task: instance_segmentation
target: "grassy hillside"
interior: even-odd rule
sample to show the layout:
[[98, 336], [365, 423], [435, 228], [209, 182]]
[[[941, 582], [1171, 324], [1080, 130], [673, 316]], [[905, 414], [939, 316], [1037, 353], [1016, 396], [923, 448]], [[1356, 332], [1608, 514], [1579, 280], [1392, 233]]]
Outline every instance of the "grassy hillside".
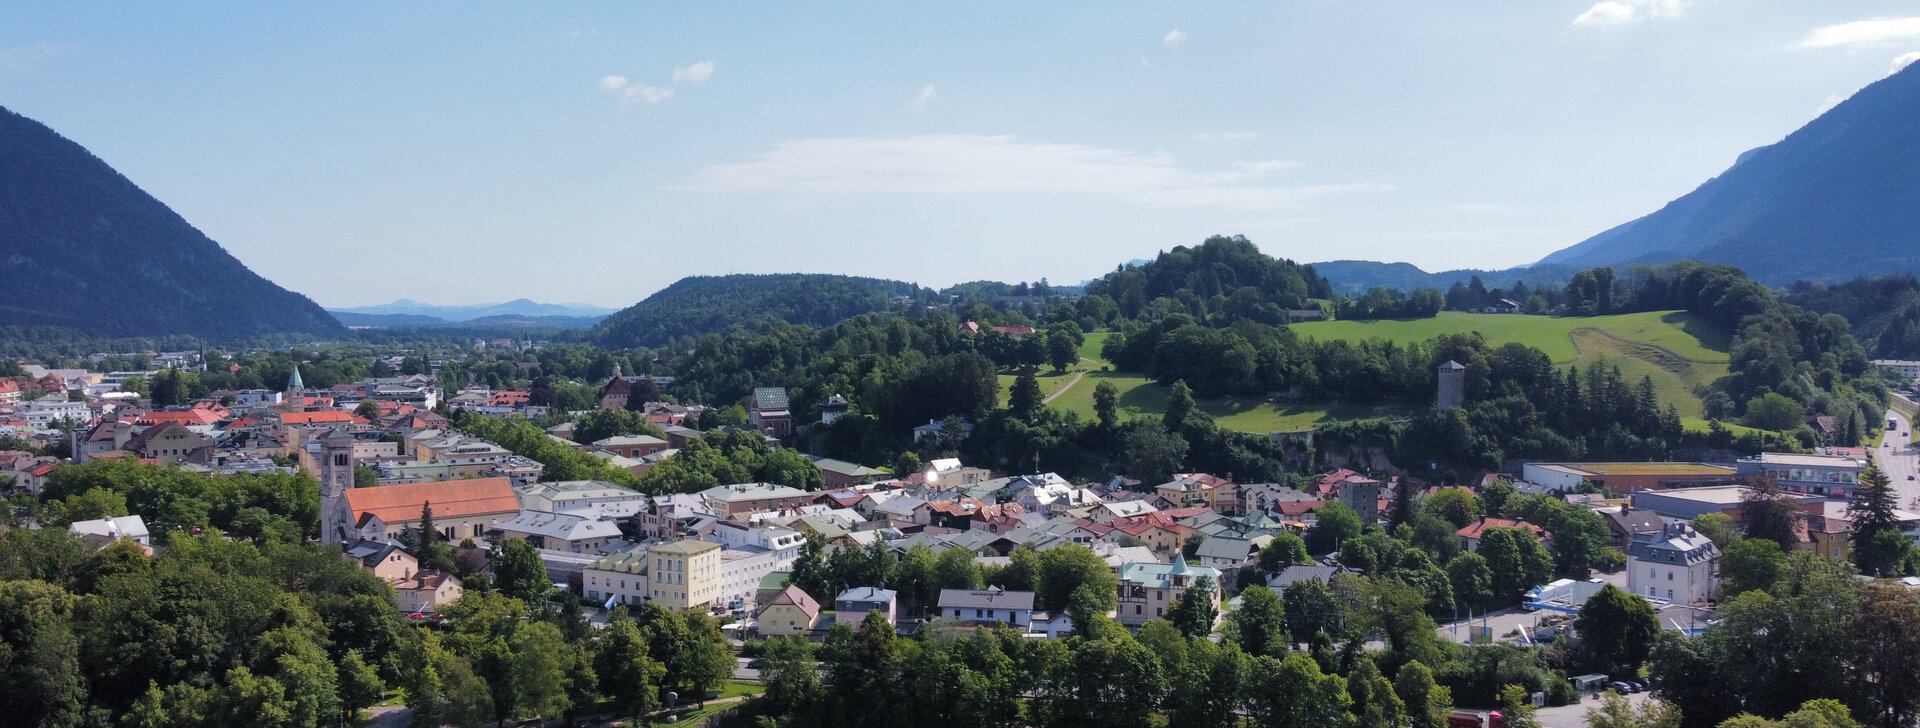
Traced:
[[[1594, 361], [1619, 368], [1630, 382], [1650, 376], [1661, 402], [1672, 404], [1690, 428], [1705, 429], [1699, 390], [1728, 374], [1728, 334], [1708, 322], [1685, 312], [1654, 312], [1578, 318], [1448, 312], [1432, 319], [1316, 322], [1293, 326], [1296, 335], [1323, 340], [1388, 339], [1408, 344], [1451, 333], [1479, 332], [1493, 346], [1516, 342], [1540, 349], [1558, 364], [1583, 368]], [[1324, 421], [1402, 414], [1392, 410], [1367, 407], [1339, 407], [1266, 399], [1223, 398], [1198, 403], [1229, 429], [1259, 433], [1307, 428]], [[1100, 370], [1111, 366], [1098, 355], [1107, 333], [1090, 334], [1082, 351], [1085, 374], [1049, 405], [1056, 409], [1093, 417], [1093, 388], [1103, 380], [1119, 388], [1122, 416], [1146, 416], [1164, 411], [1167, 391], [1141, 374]], [[1042, 389], [1050, 394], [1072, 380], [1072, 373], [1051, 380], [1042, 378]]]

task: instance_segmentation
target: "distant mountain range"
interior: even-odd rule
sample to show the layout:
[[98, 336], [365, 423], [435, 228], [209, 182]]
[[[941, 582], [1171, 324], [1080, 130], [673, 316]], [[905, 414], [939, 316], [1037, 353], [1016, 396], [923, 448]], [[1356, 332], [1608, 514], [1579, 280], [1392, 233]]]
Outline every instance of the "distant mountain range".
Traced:
[[[334, 314], [404, 315], [426, 317], [444, 322], [462, 322], [491, 317], [540, 317], [599, 318], [614, 313], [617, 309], [578, 304], [541, 303], [522, 298], [503, 303], [466, 305], [435, 305], [402, 298], [390, 303], [366, 306], [328, 308]], [[353, 324], [343, 319], [343, 323]]]
[[254, 273], [208, 237], [87, 150], [34, 120], [0, 107], [0, 282], [0, 325], [61, 328], [101, 336], [191, 335], [219, 341], [287, 332], [337, 336], [346, 330], [317, 304]]
[[565, 329], [588, 328], [603, 320], [603, 316], [528, 316], [507, 314], [452, 321], [437, 317], [415, 314], [379, 314], [331, 312], [343, 325], [354, 328], [378, 328], [389, 329], [412, 328], [454, 328], [477, 329], [516, 328]]
[[1374, 285], [1401, 287], [1414, 283], [1442, 288], [1478, 272], [1489, 286], [1529, 275], [1562, 279], [1573, 270], [1603, 265], [1655, 264], [1688, 259], [1739, 266], [1756, 281], [1777, 286], [1797, 281], [1838, 282], [1862, 276], [1920, 272], [1920, 63], [1912, 65], [1867, 87], [1777, 143], [1746, 152], [1728, 170], [1654, 212], [1615, 227], [1548, 256], [1533, 266], [1495, 272], [1459, 271], [1428, 275], [1411, 265], [1345, 261], [1314, 265], [1341, 290], [1358, 290]]

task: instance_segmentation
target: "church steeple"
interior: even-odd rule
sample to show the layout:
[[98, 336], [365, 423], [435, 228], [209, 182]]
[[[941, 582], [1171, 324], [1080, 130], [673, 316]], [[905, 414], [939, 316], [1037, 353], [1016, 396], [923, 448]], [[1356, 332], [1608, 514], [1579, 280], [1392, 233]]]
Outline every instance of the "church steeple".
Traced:
[[290, 394], [298, 394], [304, 392], [304, 387], [298, 363], [295, 363], [289, 376], [286, 387], [286, 392]]

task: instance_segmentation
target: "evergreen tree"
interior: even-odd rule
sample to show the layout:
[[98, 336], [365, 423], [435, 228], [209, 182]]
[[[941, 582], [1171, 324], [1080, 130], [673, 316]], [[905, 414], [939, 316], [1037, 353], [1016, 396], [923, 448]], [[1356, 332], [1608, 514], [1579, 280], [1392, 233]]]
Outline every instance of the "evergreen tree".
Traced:
[[1779, 544], [1784, 551], [1794, 548], [1798, 540], [1794, 533], [1798, 513], [1790, 499], [1790, 495], [1772, 478], [1763, 476], [1755, 479], [1747, 493], [1743, 495], [1741, 507], [1741, 520], [1745, 528], [1745, 536], [1749, 538], [1763, 538]]
[[1011, 416], [1021, 421], [1031, 423], [1037, 420], [1043, 408], [1043, 396], [1037, 381], [1036, 372], [1033, 367], [1023, 367], [1017, 374], [1010, 393], [1008, 403], [1008, 411]]
[[1177, 433], [1184, 432], [1195, 408], [1192, 391], [1185, 380], [1179, 380], [1172, 385], [1166, 409], [1163, 415], [1163, 423], [1168, 431]]
[[[1852, 553], [1856, 567], [1865, 575], [1882, 576], [1897, 572], [1911, 547], [1911, 542], [1900, 536], [1897, 513], [1897, 498], [1889, 477], [1871, 459], [1859, 476], [1859, 480], [1848, 508], [1848, 516], [1852, 523]], [[1882, 533], [1893, 533], [1893, 538], [1882, 537]]]
[[1191, 638], [1203, 638], [1212, 632], [1219, 611], [1215, 603], [1216, 585], [1212, 577], [1202, 576], [1183, 592], [1169, 611], [1167, 618], [1184, 634]]

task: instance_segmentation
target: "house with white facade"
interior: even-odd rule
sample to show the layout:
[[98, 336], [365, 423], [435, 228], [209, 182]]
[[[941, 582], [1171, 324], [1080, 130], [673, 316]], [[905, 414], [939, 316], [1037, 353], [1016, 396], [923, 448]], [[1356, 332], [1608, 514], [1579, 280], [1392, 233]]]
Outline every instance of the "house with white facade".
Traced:
[[1660, 532], [1635, 535], [1628, 549], [1628, 590], [1649, 600], [1688, 605], [1705, 603], [1714, 593], [1719, 583], [1719, 549], [1708, 537], [1694, 529], [1688, 521], [1667, 524]]

